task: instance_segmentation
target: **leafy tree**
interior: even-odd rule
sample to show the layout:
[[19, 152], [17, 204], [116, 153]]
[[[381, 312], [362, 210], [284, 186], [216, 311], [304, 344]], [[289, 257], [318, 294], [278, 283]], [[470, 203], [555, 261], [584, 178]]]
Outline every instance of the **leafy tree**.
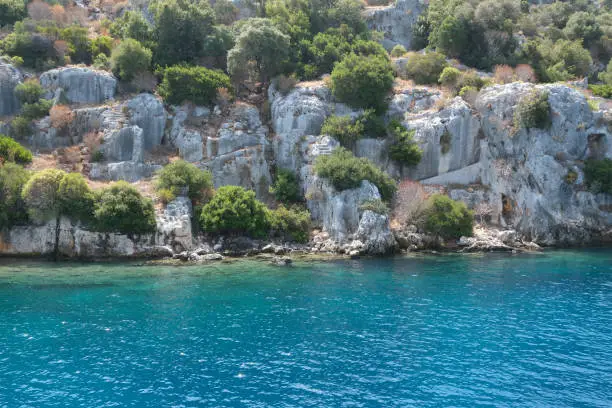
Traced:
[[19, 164], [26, 164], [31, 163], [32, 159], [32, 153], [10, 137], [0, 134], [0, 165], [4, 164], [2, 163], [13, 162]]
[[38, 102], [44, 94], [45, 91], [37, 80], [26, 80], [26, 81], [17, 85], [14, 90], [15, 95], [22, 105], [26, 103], [32, 104]]
[[84, 177], [79, 173], [70, 173], [64, 175], [59, 184], [58, 189], [59, 210], [61, 214], [67, 216], [72, 219], [76, 219], [85, 222], [92, 222], [94, 203], [94, 196]]
[[287, 204], [296, 203], [302, 201], [301, 191], [298, 179], [294, 172], [284, 169], [277, 169], [276, 173], [276, 177], [274, 182], [270, 189], [270, 191], [275, 197], [277, 201]]
[[47, 169], [33, 174], [25, 185], [22, 192], [22, 197], [26, 205], [29, 217], [36, 222], [42, 222], [57, 218], [60, 216], [61, 202], [59, 196], [59, 186], [66, 173], [57, 169]]
[[469, 43], [469, 31], [466, 27], [465, 21], [449, 15], [442, 23], [442, 25], [437, 29], [434, 43], [438, 51], [454, 58], [461, 57], [464, 53]]
[[322, 125], [321, 134], [325, 134], [333, 137], [340, 142], [341, 145], [345, 147], [351, 147], [359, 139], [363, 137], [364, 133], [364, 126], [362, 122], [354, 119], [347, 115], [345, 116], [340, 116], [332, 115], [327, 117]]
[[92, 61], [92, 45], [88, 35], [88, 29], [77, 25], [72, 25], [61, 30], [60, 35], [61, 40], [68, 42], [68, 53], [70, 57], [70, 61], [73, 63], [81, 63], [90, 64]]
[[233, 2], [229, 0], [216, 0], [213, 7], [215, 16], [215, 20], [217, 24], [230, 25], [235, 22], [238, 18], [239, 14], [239, 9], [235, 6]]
[[592, 64], [592, 59], [588, 50], [584, 49], [580, 41], [575, 41], [559, 40], [551, 48], [549, 43], [545, 42], [541, 45], [540, 49], [546, 61], [547, 66], [546, 71], [548, 79], [555, 81], [566, 80], [578, 77], [586, 76], [589, 72]]
[[389, 150], [389, 154], [390, 158], [406, 166], [415, 166], [421, 161], [422, 155], [422, 151], [413, 138], [415, 131], [406, 129], [399, 121], [392, 121], [389, 126], [389, 133], [393, 139], [393, 143]]
[[426, 214], [425, 229], [430, 233], [438, 235], [445, 238], [459, 238], [462, 236], [471, 236], [473, 233], [473, 212], [467, 209], [464, 203], [452, 200], [448, 196], [440, 194], [433, 194], [428, 201], [428, 207]]
[[236, 45], [228, 52], [228, 71], [232, 77], [239, 78], [248, 74], [251, 78], [257, 79], [263, 82], [268, 82], [270, 78], [284, 71], [284, 66], [289, 55], [289, 36], [283, 33], [268, 19], [250, 19], [245, 22], [236, 39]]
[[603, 32], [594, 15], [587, 12], [578, 12], [571, 15], [563, 31], [570, 40], [581, 40], [586, 47], [590, 47], [592, 45], [602, 36]]
[[395, 182], [384, 172], [378, 168], [366, 158], [357, 158], [349, 151], [343, 148], [338, 148], [330, 155], [324, 155], [317, 157], [314, 168], [317, 175], [328, 179], [333, 186], [340, 191], [360, 187], [362, 180], [367, 180], [376, 185], [381, 195], [384, 200], [390, 200], [395, 192], [396, 188]]
[[6, 163], [0, 167], [0, 229], [13, 226], [13, 225], [27, 221], [27, 213], [25, 209], [25, 204], [22, 198], [22, 191], [30, 176], [30, 173], [22, 167], [13, 163]]
[[112, 52], [110, 61], [113, 73], [124, 81], [130, 81], [138, 74], [146, 71], [151, 67], [152, 51], [142, 46], [138, 41], [129, 38], [122, 41]]
[[412, 27], [412, 39], [411, 48], [414, 50], [419, 50], [424, 49], [428, 45], [431, 29], [428, 18], [428, 13], [426, 9], [417, 19], [415, 23]]
[[438, 79], [438, 83], [445, 87], [452, 89], [456, 88], [460, 79], [462, 75], [461, 71], [454, 67], [447, 66], [443, 70]]
[[392, 86], [394, 78], [393, 74], [393, 70], [388, 59], [377, 56], [358, 56], [355, 54], [351, 54], [335, 65], [331, 75], [331, 86], [333, 94], [338, 100], [356, 108], [373, 108], [378, 111], [383, 110], [386, 105], [386, 97]]
[[208, 233], [215, 234], [247, 234], [256, 237], [264, 237], [268, 232], [270, 227], [268, 211], [264, 204], [256, 200], [254, 192], [238, 186], [224, 186], [219, 188], [213, 197], [202, 209], [200, 220], [203, 230]]
[[311, 217], [309, 211], [295, 207], [289, 209], [282, 205], [281, 205], [275, 210], [269, 212], [270, 227], [273, 235], [281, 236], [302, 243], [308, 242], [311, 225]]
[[164, 69], [163, 73], [163, 79], [158, 89], [159, 94], [170, 104], [180, 104], [186, 101], [199, 105], [208, 105], [212, 103], [217, 94], [219, 88], [231, 88], [230, 80], [223, 72], [209, 69], [202, 67], [175, 66]]
[[166, 190], [170, 192], [175, 197], [181, 194], [186, 194], [195, 205], [203, 204], [210, 195], [212, 195], [213, 187], [212, 175], [209, 171], [200, 169], [193, 164], [182, 160], [177, 160], [165, 166], [159, 171], [156, 186], [157, 191]]
[[27, 16], [27, 11], [23, 0], [0, 0], [0, 26], [12, 24], [19, 21], [23, 19]]
[[64, 63], [63, 57], [58, 52], [54, 46], [54, 40], [40, 33], [34, 31], [35, 28], [20, 21], [15, 24], [13, 31], [2, 40], [2, 47], [5, 53], [12, 57], [21, 57], [23, 60], [23, 66], [41, 70], [49, 69]]
[[403, 74], [406, 78], [414, 80], [415, 83], [420, 84], [433, 84], [437, 83], [443, 71], [447, 66], [445, 55], [435, 52], [428, 52], [430, 53], [423, 54], [413, 53], [409, 55], [408, 60], [404, 69]]
[[144, 197], [132, 186], [124, 181], [119, 181], [106, 188], [96, 193], [96, 202], [94, 212], [96, 226], [99, 231], [116, 232], [128, 234], [141, 234], [154, 232], [156, 229], [155, 215], [153, 203], [150, 199]]
[[110, 57], [112, 51], [113, 45], [113, 38], [105, 35], [101, 35], [91, 40], [90, 44], [91, 50], [91, 55], [95, 57], [99, 56], [101, 54], [106, 55], [104, 56]]
[[123, 39], [131, 38], [139, 42], [144, 46], [152, 50], [156, 48], [156, 43], [154, 40], [154, 28], [139, 11], [128, 10], [111, 24], [110, 31], [113, 36]]

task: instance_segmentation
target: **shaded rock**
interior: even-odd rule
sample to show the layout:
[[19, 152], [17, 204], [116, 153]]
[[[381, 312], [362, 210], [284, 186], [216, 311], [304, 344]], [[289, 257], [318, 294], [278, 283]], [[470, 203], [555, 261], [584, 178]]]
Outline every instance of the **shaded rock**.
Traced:
[[73, 67], [62, 67], [45, 72], [40, 77], [40, 83], [47, 91], [47, 97], [52, 98], [58, 89], [61, 89], [68, 103], [102, 103], [114, 98], [117, 81], [111, 74], [105, 71], [97, 71], [89, 68]]
[[389, 6], [383, 7], [367, 7], [365, 11], [365, 18], [369, 29], [383, 33], [384, 37], [381, 44], [388, 50], [392, 49], [397, 44], [403, 45], [406, 49], [410, 49], [412, 44], [413, 30], [413, 26], [422, 12], [426, 10], [428, 2], [421, 0], [398, 0], [394, 2], [392, 0]]
[[15, 95], [14, 90], [17, 85], [22, 81], [23, 77], [17, 68], [10, 64], [0, 60], [0, 116], [11, 115], [17, 112], [20, 108], [19, 102]]

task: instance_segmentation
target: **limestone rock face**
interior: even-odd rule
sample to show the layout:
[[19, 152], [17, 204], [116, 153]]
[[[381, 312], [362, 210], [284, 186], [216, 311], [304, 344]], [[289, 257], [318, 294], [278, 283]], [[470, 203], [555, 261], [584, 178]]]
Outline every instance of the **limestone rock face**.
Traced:
[[110, 73], [103, 71], [99, 71], [87, 68], [75, 67], [64, 67], [51, 70], [44, 73], [40, 76], [40, 84], [47, 90], [49, 98], [56, 96], [57, 92], [61, 92], [61, 98], [65, 98], [66, 102], [71, 103], [102, 103], [114, 98], [117, 81]]
[[393, 251], [397, 245], [395, 238], [390, 228], [389, 219], [387, 215], [379, 214], [368, 210], [363, 212], [356, 235], [357, 239], [364, 243], [363, 251], [368, 254], [373, 255], [384, 255]]
[[411, 49], [413, 26], [422, 12], [427, 8], [427, 1], [421, 0], [398, 0], [385, 7], [370, 7], [366, 8], [366, 19], [369, 29], [381, 32], [385, 35], [382, 43], [385, 48], [389, 50], [398, 44], [402, 45], [407, 49]]
[[22, 80], [22, 75], [13, 65], [6, 63], [0, 60], [0, 116], [11, 115], [17, 112], [20, 107], [19, 102], [14, 93], [14, 89]]
[[143, 132], [143, 146], [145, 150], [149, 150], [161, 144], [165, 130], [167, 115], [161, 100], [151, 94], [144, 93], [137, 96], [128, 101], [125, 105], [129, 111], [129, 123], [141, 128]]
[[187, 197], [178, 197], [170, 203], [169, 202], [157, 219], [157, 243], [171, 246], [174, 253], [179, 253], [186, 250], [190, 250], [194, 248], [194, 240], [192, 232], [192, 227], [191, 218], [193, 214], [193, 210], [191, 202]]

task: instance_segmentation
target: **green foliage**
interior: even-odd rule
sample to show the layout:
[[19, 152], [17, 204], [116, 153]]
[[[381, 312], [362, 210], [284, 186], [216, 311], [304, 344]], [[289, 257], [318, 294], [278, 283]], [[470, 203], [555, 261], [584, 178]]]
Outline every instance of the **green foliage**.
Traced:
[[27, 103], [32, 104], [38, 102], [44, 94], [44, 90], [37, 80], [28, 80], [24, 82], [17, 85], [14, 90], [16, 96], [22, 105], [23, 104]]
[[93, 64], [94, 68], [98, 69], [99, 70], [107, 70], [107, 71], [111, 70], [111, 63], [109, 57], [105, 54], [102, 53], [97, 55], [94, 59]]
[[584, 11], [580, 11], [571, 15], [568, 20], [566, 25], [563, 31], [569, 40], [581, 40], [586, 47], [590, 47], [602, 36], [603, 32], [596, 19], [595, 15]]
[[238, 19], [240, 10], [237, 8], [231, 0], [216, 0], [214, 4], [214, 8], [215, 20], [217, 24], [231, 25], [233, 23]]
[[393, 120], [388, 127], [388, 131], [393, 140], [393, 142], [389, 150], [389, 157], [394, 160], [406, 166], [416, 166], [421, 161], [422, 155], [422, 151], [418, 145], [413, 139], [416, 130], [407, 130], [399, 121]]
[[435, 194], [430, 197], [428, 201], [428, 207], [426, 214], [425, 228], [427, 232], [438, 235], [444, 238], [459, 238], [462, 236], [471, 236], [473, 233], [473, 212], [467, 209], [464, 203], [452, 200], [447, 195]]
[[11, 122], [12, 134], [18, 138], [23, 138], [31, 134], [32, 130], [31, 125], [31, 120], [28, 119], [22, 116], [16, 116]]
[[585, 162], [584, 172], [587, 185], [592, 192], [599, 193], [603, 193], [612, 194], [612, 159], [605, 158], [607, 159], [600, 160], [590, 159]]
[[59, 184], [58, 188], [59, 210], [61, 214], [73, 219], [88, 222], [92, 221], [94, 205], [94, 196], [84, 177], [79, 173], [70, 173], [64, 175]]
[[0, 26], [12, 24], [23, 19], [27, 16], [27, 11], [23, 0], [0, 0]]
[[348, 147], [352, 146], [355, 142], [363, 136], [364, 128], [362, 121], [354, 120], [349, 116], [339, 116], [333, 115], [326, 118], [321, 129], [321, 134], [326, 134], [338, 140], [342, 146]]
[[92, 45], [88, 35], [88, 29], [77, 25], [73, 25], [60, 30], [60, 38], [68, 43], [68, 54], [72, 63], [81, 63], [90, 64], [92, 61]]
[[268, 82], [270, 78], [284, 71], [284, 66], [289, 55], [290, 38], [275, 27], [271, 20], [255, 18], [244, 21], [234, 47], [229, 51], [227, 59], [228, 71], [233, 78], [241, 78], [248, 76], [252, 79]]
[[455, 88], [457, 85], [462, 75], [461, 71], [454, 67], [447, 66], [443, 70], [438, 79], [438, 83], [445, 87], [450, 88]]
[[520, 100], [515, 112], [514, 117], [515, 127], [517, 128], [522, 127], [528, 129], [533, 128], [546, 129], [550, 127], [552, 123], [550, 107], [548, 100], [549, 95], [548, 91], [535, 89]]
[[211, 105], [217, 95], [217, 89], [222, 88], [231, 89], [229, 78], [223, 72], [200, 67], [174, 66], [165, 69], [163, 72], [163, 78], [162, 82], [158, 88], [159, 93], [167, 103], [179, 105], [185, 101], [189, 101], [197, 105]]
[[31, 121], [37, 119], [47, 116], [53, 104], [52, 100], [42, 99], [35, 103], [26, 103], [22, 105], [21, 110], [21, 116]]
[[95, 56], [99, 56], [101, 54], [110, 57], [113, 46], [113, 38], [105, 35], [101, 35], [91, 40], [90, 46], [91, 50], [91, 55]]
[[178, 160], [165, 166], [159, 171], [156, 186], [158, 192], [164, 190], [169, 191], [175, 196], [186, 194], [194, 204], [198, 205], [203, 204], [212, 193], [213, 185], [212, 175], [209, 171], [200, 169], [193, 164], [182, 160]]
[[396, 188], [395, 181], [366, 158], [357, 158], [349, 151], [343, 148], [338, 148], [330, 155], [324, 155], [317, 157], [314, 168], [317, 175], [323, 178], [328, 179], [335, 188], [340, 191], [360, 187], [362, 180], [367, 180], [375, 184], [384, 200], [390, 200], [395, 192]]
[[394, 78], [393, 74], [393, 70], [388, 59], [378, 56], [358, 56], [355, 54], [351, 54], [335, 65], [331, 75], [331, 88], [334, 95], [338, 100], [356, 108], [372, 108], [378, 111], [382, 111], [386, 106], [386, 97], [392, 86]]
[[359, 207], [359, 211], [372, 211], [378, 214], [385, 215], [389, 214], [389, 208], [386, 203], [379, 199], [372, 200], [367, 200], [361, 203]]
[[302, 199], [299, 181], [295, 173], [289, 170], [281, 169], [277, 169], [275, 181], [270, 188], [270, 192], [274, 195], [276, 200], [285, 204], [296, 203], [302, 201]]
[[22, 22], [17, 22], [14, 27], [13, 31], [2, 40], [1, 47], [8, 56], [15, 57], [22, 57], [24, 66], [40, 70], [49, 69], [64, 63], [63, 58], [54, 47], [54, 39], [36, 31], [36, 27], [29, 24], [27, 25]]
[[270, 226], [268, 211], [264, 204], [256, 200], [254, 191], [248, 191], [238, 186], [224, 186], [219, 188], [213, 197], [202, 209], [200, 220], [203, 230], [208, 233], [213, 234], [247, 234], [254, 237], [263, 237], [268, 233]]
[[592, 59], [588, 50], [584, 49], [580, 41], [576, 41], [558, 40], [550, 49], [545, 42], [541, 48], [544, 52], [544, 57], [547, 63], [546, 73], [550, 81], [562, 81], [585, 76], [589, 73], [592, 63]]
[[598, 78], [605, 84], [612, 88], [612, 60], [610, 60], [609, 65], [608, 63], [606, 71], [599, 73]]
[[406, 54], [407, 52], [406, 48], [404, 47], [400, 44], [399, 44], [395, 46], [394, 46], [390, 53], [390, 56], [396, 58], [400, 57]]
[[155, 215], [153, 204], [151, 200], [142, 196], [134, 187], [124, 181], [119, 181], [106, 188], [96, 193], [94, 214], [96, 230], [107, 232], [116, 232], [128, 234], [141, 234], [154, 232], [156, 228]]
[[446, 57], [442, 54], [435, 52], [429, 52], [425, 54], [411, 53], [404, 69], [401, 75], [408, 79], [412, 79], [416, 84], [436, 84], [443, 71], [447, 66]]
[[592, 91], [593, 95], [599, 96], [604, 98], [608, 98], [608, 99], [612, 98], [612, 85], [589, 85], [589, 89]]
[[22, 198], [22, 191], [30, 176], [29, 172], [18, 165], [13, 163], [6, 163], [0, 167], [0, 229], [13, 226], [13, 225], [27, 221], [27, 214], [25, 204]]
[[273, 235], [279, 235], [290, 239], [300, 243], [304, 243], [308, 242], [311, 226], [311, 217], [309, 211], [295, 207], [288, 209], [285, 206], [281, 205], [276, 210], [270, 211], [268, 216], [271, 230]]
[[133, 39], [143, 44], [146, 48], [153, 49], [157, 46], [154, 40], [154, 27], [150, 25], [141, 12], [138, 11], [128, 10], [120, 17], [113, 22], [110, 27], [110, 31], [113, 36], [123, 39]]
[[7, 136], [0, 134], [0, 164], [8, 162], [13, 162], [19, 164], [26, 164], [31, 163], [32, 159], [32, 153], [27, 149], [17, 142], [11, 138]]
[[147, 71], [150, 68], [152, 55], [152, 51], [144, 47], [138, 41], [131, 39], [126, 39], [121, 42], [112, 52], [110, 60], [113, 73], [124, 81], [130, 81], [139, 73]]
[[66, 173], [60, 170], [54, 169], [47, 169], [33, 174], [25, 185], [22, 192], [22, 197], [26, 205], [29, 217], [36, 222], [43, 222], [58, 217], [60, 214], [61, 204], [59, 196], [59, 186]]
[[95, 150], [91, 155], [91, 162], [96, 163], [104, 161], [104, 155], [103, 151], [99, 150]]

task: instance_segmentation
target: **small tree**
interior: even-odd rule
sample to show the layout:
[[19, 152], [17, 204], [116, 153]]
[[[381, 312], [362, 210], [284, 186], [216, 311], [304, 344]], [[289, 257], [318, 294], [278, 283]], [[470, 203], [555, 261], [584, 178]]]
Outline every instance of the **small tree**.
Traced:
[[22, 193], [22, 197], [26, 205], [28, 213], [31, 219], [37, 222], [43, 222], [60, 217], [61, 202], [59, 196], [59, 186], [66, 173], [60, 170], [54, 169], [46, 169], [33, 175], [24, 186]]
[[124, 181], [119, 181], [104, 189], [96, 194], [96, 203], [94, 213], [95, 221], [97, 229], [101, 231], [116, 232], [128, 234], [141, 234], [154, 232], [156, 228], [155, 213], [153, 203], [150, 199], [144, 197], [132, 186]]
[[67, 216], [72, 219], [80, 220], [86, 222], [92, 221], [93, 214], [94, 200], [93, 192], [88, 185], [84, 177], [79, 173], [70, 173], [65, 175], [60, 182], [58, 188], [58, 195], [61, 214]]
[[22, 167], [13, 163], [6, 163], [0, 167], [0, 229], [13, 226], [18, 223], [26, 221], [28, 217], [22, 195], [23, 188], [30, 177], [30, 173]]
[[130, 81], [138, 74], [146, 71], [150, 68], [152, 55], [152, 51], [144, 47], [137, 41], [133, 39], [125, 39], [112, 51], [111, 58], [111, 68], [114, 74], [125, 81]]
[[44, 94], [44, 90], [40, 84], [37, 80], [29, 80], [17, 85], [14, 90], [15, 94], [19, 101], [23, 104], [33, 104], [39, 101]]
[[388, 130], [390, 135], [393, 139], [393, 143], [389, 150], [389, 156], [394, 160], [406, 166], [416, 166], [421, 161], [422, 155], [422, 151], [413, 138], [416, 130], [408, 130], [399, 121], [392, 121], [389, 126]]
[[14, 162], [18, 164], [29, 164], [32, 160], [32, 153], [10, 137], [0, 134], [0, 164], [8, 162]]
[[180, 104], [186, 101], [199, 105], [207, 105], [211, 104], [217, 95], [220, 88], [231, 88], [229, 78], [223, 72], [200, 67], [174, 66], [164, 70], [162, 82], [158, 88], [159, 94], [170, 104]]
[[460, 70], [454, 67], [447, 66], [443, 70], [439, 77], [438, 82], [444, 87], [452, 89], [456, 89], [462, 74]]
[[303, 243], [308, 242], [311, 225], [311, 217], [309, 211], [298, 208], [297, 206], [287, 210], [286, 206], [281, 205], [275, 211], [270, 211], [269, 216], [271, 228], [273, 234], [284, 238], [293, 240], [297, 242]]
[[448, 196], [440, 194], [434, 194], [428, 201], [428, 207], [425, 225], [426, 230], [430, 233], [438, 235], [444, 238], [459, 238], [462, 236], [471, 236], [473, 233], [473, 212], [467, 209], [464, 203], [452, 200]]
[[270, 228], [268, 215], [268, 211], [264, 204], [255, 199], [255, 193], [238, 186], [224, 186], [219, 188], [213, 198], [203, 207], [200, 219], [203, 231], [214, 234], [248, 234], [255, 237], [262, 237], [266, 235]]
[[158, 192], [165, 190], [172, 194], [166, 200], [182, 193], [186, 193], [194, 205], [201, 205], [212, 195], [213, 187], [212, 175], [209, 171], [200, 169], [193, 164], [182, 160], [178, 160], [165, 166], [159, 171], [156, 186]]
[[299, 181], [294, 172], [284, 169], [277, 169], [275, 180], [269, 191], [274, 195], [277, 201], [287, 204], [300, 202], [302, 200]]

